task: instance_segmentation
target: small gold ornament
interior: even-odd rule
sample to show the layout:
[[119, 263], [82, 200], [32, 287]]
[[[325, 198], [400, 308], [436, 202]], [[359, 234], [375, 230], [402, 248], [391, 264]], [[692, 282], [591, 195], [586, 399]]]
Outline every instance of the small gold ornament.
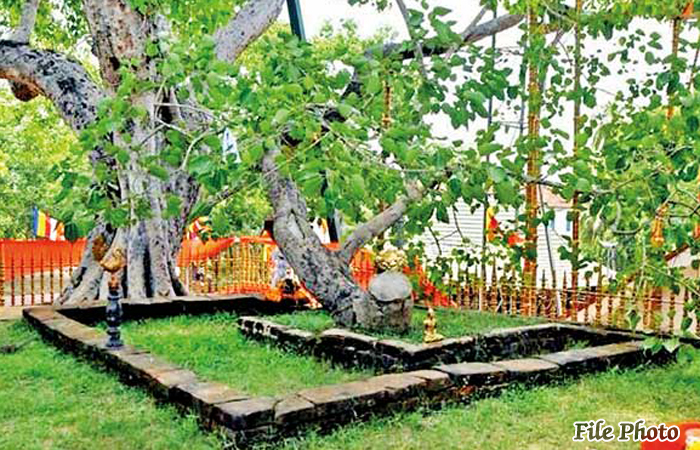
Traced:
[[424, 343], [432, 343], [442, 341], [444, 338], [444, 336], [436, 332], [437, 322], [435, 312], [432, 307], [429, 306], [426, 319], [423, 321], [424, 327]]
[[375, 265], [379, 273], [380, 272], [388, 272], [386, 271], [402, 272], [407, 263], [407, 258], [404, 251], [390, 246], [380, 251], [375, 260]]
[[105, 256], [100, 262], [103, 269], [111, 274], [111, 278], [109, 282], [110, 286], [118, 287], [119, 282], [119, 278], [116, 274], [126, 266], [126, 256], [124, 250], [121, 248], [116, 248]]

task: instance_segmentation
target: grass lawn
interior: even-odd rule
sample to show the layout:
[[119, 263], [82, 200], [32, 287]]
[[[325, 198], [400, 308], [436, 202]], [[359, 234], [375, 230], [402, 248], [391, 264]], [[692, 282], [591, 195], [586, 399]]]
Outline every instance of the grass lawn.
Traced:
[[[522, 317], [491, 313], [466, 310], [458, 310], [436, 309], [437, 331], [445, 337], [457, 337], [488, 332], [498, 328], [505, 328], [544, 323], [544, 319]], [[335, 327], [333, 321], [328, 313], [324, 311], [306, 311], [274, 316], [270, 319], [274, 322], [317, 333]], [[421, 344], [423, 337], [423, 322], [428, 310], [420, 309], [414, 309], [411, 328], [406, 334], [398, 334], [389, 332], [375, 333], [370, 334], [382, 338], [394, 338]]]
[[[342, 428], [329, 435], [322, 436], [311, 433], [300, 439], [289, 440], [275, 447], [285, 450], [302, 449], [397, 450], [435, 448], [501, 450], [524, 449], [534, 450], [639, 449], [638, 443], [572, 443], [573, 422], [603, 418], [609, 423], [644, 419], [650, 424], [693, 418], [700, 419], [700, 351], [694, 350], [692, 361], [644, 371], [609, 372], [558, 386], [529, 390], [511, 389], [499, 398], [482, 400], [469, 406], [453, 406], [437, 412], [404, 413]], [[0, 355], [0, 449], [219, 449], [223, 441], [216, 436], [199, 431], [193, 418], [182, 418], [173, 409], [155, 405], [144, 392], [121, 385], [114, 377], [53, 349], [37, 339], [14, 355]], [[19, 342], [38, 335], [21, 323], [0, 323], [0, 345]], [[127, 325], [130, 333], [151, 330], [156, 340], [167, 338], [169, 322], [191, 323], [191, 317]], [[233, 328], [222, 316], [208, 318], [194, 327]], [[186, 353], [187, 339], [175, 353]], [[220, 343], [211, 345], [213, 350], [225, 352]], [[266, 373], [267, 368], [250, 370], [258, 375]], [[240, 359], [239, 364], [244, 366], [247, 360]]]
[[22, 322], [0, 322], [0, 345], [23, 342], [28, 339], [36, 338], [16, 354], [0, 354], [0, 449], [14, 450], [41, 449], [93, 450], [100, 449], [159, 449], [168, 450], [177, 448], [208, 449], [220, 447], [223, 441], [215, 435], [201, 432], [193, 418], [183, 418], [173, 409], [156, 405], [146, 393], [121, 385], [113, 375], [98, 371], [87, 364], [61, 353], [40, 341], [37, 334]]
[[293, 392], [309, 387], [347, 382], [372, 376], [370, 371], [354, 371], [338, 368], [309, 356], [303, 356], [285, 351], [273, 345], [264, 344], [244, 338], [238, 331], [235, 314], [221, 314], [202, 316], [181, 316], [170, 318], [126, 323], [122, 329], [125, 342], [146, 349], [174, 363], [192, 370], [203, 378], [224, 383], [242, 392], [253, 395], [278, 395]]
[[420, 412], [401, 414], [340, 429], [330, 435], [322, 436], [311, 434], [300, 440], [289, 440], [281, 448], [288, 450], [298, 449], [317, 450], [325, 449], [364, 450], [368, 449], [395, 450], [417, 449], [552, 450], [570, 449], [577, 450], [638, 450], [640, 444], [619, 442], [573, 443], [573, 422], [603, 419], [617, 428], [617, 422], [645, 419], [647, 426], [660, 423], [691, 419], [700, 419], [700, 351], [693, 350], [693, 361], [644, 371], [609, 372], [601, 375], [586, 377], [568, 384], [531, 390], [511, 389], [499, 398], [481, 400], [467, 407], [454, 406], [428, 415]]

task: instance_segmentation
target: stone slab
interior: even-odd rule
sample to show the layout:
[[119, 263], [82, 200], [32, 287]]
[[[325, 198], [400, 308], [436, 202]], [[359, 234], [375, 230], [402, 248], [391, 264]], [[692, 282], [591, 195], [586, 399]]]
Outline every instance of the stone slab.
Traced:
[[560, 368], [557, 364], [542, 359], [532, 358], [522, 358], [524, 359], [507, 360], [494, 362], [493, 365], [501, 368], [508, 372], [510, 378], [520, 382], [545, 382], [550, 380]]
[[194, 372], [184, 369], [180, 369], [172, 371], [158, 371], [160, 370], [147, 371], [148, 375], [152, 377], [148, 381], [147, 388], [158, 398], [172, 398], [175, 394], [174, 389], [179, 386], [193, 383], [197, 381], [197, 377]]
[[461, 385], [469, 385], [478, 387], [483, 386], [499, 384], [506, 380], [506, 371], [502, 368], [492, 364], [484, 363], [475, 362], [471, 363], [461, 363], [435, 366], [435, 369], [447, 374], [457, 383]]
[[388, 394], [388, 389], [377, 383], [373, 383], [366, 380], [307, 389], [298, 392], [297, 394], [317, 406], [318, 416], [329, 416], [352, 411], [364, 411], [372, 408], [384, 400]]
[[419, 377], [406, 373], [402, 373], [398, 374], [390, 374], [377, 376], [370, 379], [373, 383], [377, 383], [389, 390], [388, 396], [395, 400], [396, 399], [406, 399], [404, 398], [419, 396], [423, 393], [428, 391], [423, 389], [430, 383], [427, 379]]
[[217, 423], [232, 430], [247, 430], [262, 427], [272, 423], [275, 417], [275, 406], [280, 400], [272, 397], [255, 397], [247, 400], [228, 402], [213, 406], [213, 420]]
[[424, 388], [427, 392], [432, 392], [445, 390], [453, 386], [453, 383], [448, 374], [440, 371], [427, 369], [406, 372], [407, 375], [423, 379], [427, 382]]
[[421, 345], [394, 339], [384, 339], [376, 341], [375, 347], [377, 351], [388, 355], [401, 358], [405, 360], [415, 357], [415, 354], [422, 350], [423, 346]]
[[337, 329], [333, 328], [322, 332], [319, 336], [320, 342], [324, 345], [347, 347], [351, 347], [357, 350], [363, 350], [374, 349], [375, 345], [378, 339], [370, 336], [343, 329]]
[[313, 403], [298, 395], [294, 394], [283, 399], [275, 405], [275, 423], [280, 425], [289, 427], [294, 426], [299, 426], [310, 422], [316, 418], [317, 414], [316, 407]]
[[[26, 317], [28, 316], [37, 320], [43, 322], [47, 320], [55, 319], [63, 316], [54, 309], [50, 307], [35, 307], [31, 308], [27, 308], [21, 313]], [[22, 309], [18, 307], [17, 311], [22, 311]]]
[[599, 371], [604, 370], [612, 366], [632, 367], [644, 361], [644, 350], [641, 342], [635, 341], [588, 348], [582, 349], [578, 349], [538, 356], [538, 358], [547, 361], [555, 363], [563, 367], [566, 372], [570, 374], [575, 374]]

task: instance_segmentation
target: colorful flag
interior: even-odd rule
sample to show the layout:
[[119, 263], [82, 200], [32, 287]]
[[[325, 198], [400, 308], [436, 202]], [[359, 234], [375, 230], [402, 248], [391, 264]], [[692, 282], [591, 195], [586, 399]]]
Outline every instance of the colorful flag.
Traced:
[[35, 207], [34, 206], [32, 213], [33, 219], [32, 230], [35, 238], [42, 238], [54, 241], [61, 241], [65, 240], [64, 229], [64, 225], [56, 219], [50, 217], [49, 215]]
[[193, 240], [199, 237], [201, 233], [211, 232], [211, 228], [206, 224], [209, 220], [208, 216], [203, 216], [198, 218], [187, 227], [186, 234], [185, 238], [189, 240]]

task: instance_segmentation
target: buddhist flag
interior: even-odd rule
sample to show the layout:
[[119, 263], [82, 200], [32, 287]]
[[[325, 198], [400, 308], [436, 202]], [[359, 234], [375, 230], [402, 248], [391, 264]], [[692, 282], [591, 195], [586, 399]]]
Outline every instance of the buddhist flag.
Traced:
[[200, 233], [209, 232], [212, 230], [207, 224], [209, 219], [206, 215], [198, 218], [187, 227], [186, 234], [186, 239], [191, 240], [195, 239], [200, 237]]
[[49, 215], [35, 207], [32, 212], [33, 219], [32, 230], [35, 237], [47, 239], [54, 241], [61, 241], [65, 240], [64, 231], [64, 225], [56, 219], [50, 217]]
[[682, 13], [681, 16], [684, 19], [688, 19], [692, 17], [694, 13], [694, 2], [692, 1], [687, 4]]

